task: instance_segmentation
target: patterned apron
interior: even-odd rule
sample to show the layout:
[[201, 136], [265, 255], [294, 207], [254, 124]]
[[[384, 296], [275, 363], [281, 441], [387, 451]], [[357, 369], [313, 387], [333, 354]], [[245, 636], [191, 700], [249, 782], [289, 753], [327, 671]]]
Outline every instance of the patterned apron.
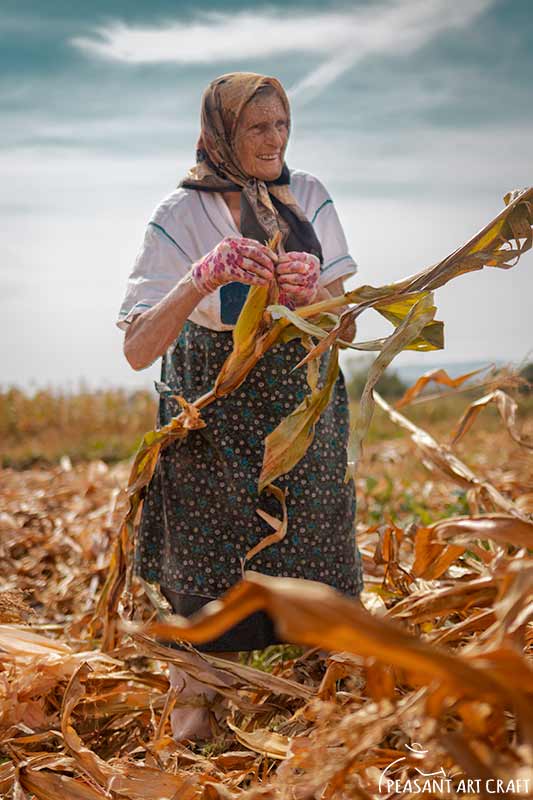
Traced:
[[[273, 530], [255, 511], [258, 507], [281, 519], [281, 504], [265, 490], [259, 498], [256, 487], [262, 464], [265, 438], [310, 392], [305, 367], [290, 371], [307, 352], [298, 339], [272, 347], [253, 369], [239, 389], [206, 407], [201, 413], [208, 427], [190, 432], [185, 440], [172, 444], [162, 451], [152, 479], [147, 488], [135, 550], [135, 572], [148, 581], [157, 581], [177, 613], [188, 616], [232, 587], [242, 576], [241, 562], [246, 552]], [[290, 472], [274, 481], [281, 489], [287, 488], [288, 531], [284, 539], [262, 550], [243, 565], [246, 570], [323, 582], [350, 596], [357, 597], [363, 587], [361, 557], [355, 541], [355, 488], [352, 480], [344, 484], [349, 428], [349, 411], [344, 379], [340, 372], [330, 402], [316, 426], [313, 442], [302, 460]], [[193, 401], [211, 389], [222, 365], [232, 348], [232, 331], [215, 331], [188, 321], [162, 361], [158, 426], [164, 425], [181, 410], [167, 389]], [[197, 646], [199, 651], [252, 650], [285, 641], [277, 636], [268, 613], [254, 613], [220, 637]], [[329, 353], [322, 357], [319, 386], [323, 385]]]

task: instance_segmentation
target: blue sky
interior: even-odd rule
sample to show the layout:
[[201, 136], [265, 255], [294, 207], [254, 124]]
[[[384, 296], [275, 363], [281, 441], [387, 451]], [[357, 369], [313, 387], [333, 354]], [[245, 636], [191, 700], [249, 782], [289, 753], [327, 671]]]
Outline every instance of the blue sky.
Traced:
[[[264, 4], [183, 2], [4, 3], [0, 29], [1, 92], [2, 267], [0, 278], [5, 311], [0, 317], [2, 340], [9, 342], [1, 384], [75, 386], [81, 378], [91, 386], [151, 386], [159, 365], [136, 374], [122, 356], [122, 333], [113, 325], [130, 270], [152, 210], [174, 187], [193, 161], [201, 91], [216, 74], [243, 69], [277, 76], [291, 93], [293, 127], [287, 159], [290, 166], [314, 173], [326, 184], [337, 205], [359, 272], [347, 285], [382, 284], [413, 273], [447, 255], [499, 212], [505, 192], [532, 183], [533, 107], [530, 84], [533, 65], [531, 5], [527, 0], [401, 0], [342, 4], [298, 2]], [[530, 252], [512, 271], [489, 269], [459, 278], [436, 293], [439, 317], [445, 321], [446, 349], [438, 353], [401, 355], [398, 364], [500, 359], [520, 361], [532, 350], [530, 302], [533, 288], [533, 256]], [[370, 311], [359, 328], [359, 338], [372, 338], [390, 329]]]

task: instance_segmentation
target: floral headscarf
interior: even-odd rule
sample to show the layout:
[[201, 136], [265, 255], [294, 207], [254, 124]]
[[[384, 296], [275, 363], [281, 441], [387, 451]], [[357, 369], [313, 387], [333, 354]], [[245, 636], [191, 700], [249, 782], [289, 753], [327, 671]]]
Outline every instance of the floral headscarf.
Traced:
[[290, 126], [290, 110], [288, 98], [280, 82], [276, 78], [250, 73], [238, 72], [223, 75], [212, 81], [203, 93], [201, 116], [201, 132], [197, 146], [197, 163], [189, 172], [179, 186], [205, 191], [241, 191], [241, 231], [244, 236], [265, 243], [280, 230], [285, 250], [305, 251], [316, 255], [322, 263], [322, 249], [314, 230], [290, 190], [290, 173], [285, 163], [278, 180], [265, 182], [243, 172], [235, 157], [234, 141], [240, 116], [246, 104], [261, 87], [270, 85], [274, 87], [286, 111]]

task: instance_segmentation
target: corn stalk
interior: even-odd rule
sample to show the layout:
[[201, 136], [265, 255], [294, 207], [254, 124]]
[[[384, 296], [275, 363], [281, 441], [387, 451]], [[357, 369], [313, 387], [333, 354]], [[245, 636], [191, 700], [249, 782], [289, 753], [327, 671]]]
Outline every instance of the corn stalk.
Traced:
[[[118, 639], [117, 614], [122, 596], [125, 617], [131, 616], [132, 607], [130, 590], [136, 523], [140, 516], [145, 489], [152, 477], [161, 450], [177, 440], [185, 438], [190, 431], [205, 426], [200, 411], [212, 402], [218, 401], [240, 386], [270, 347], [303, 335], [315, 337], [319, 341], [294, 368], [308, 364], [331, 349], [329, 374], [323, 391], [311, 386], [311, 394], [265, 439], [265, 453], [258, 491], [268, 486], [275, 478], [290, 471], [304, 455], [312, 441], [317, 420], [327, 406], [338, 372], [337, 359], [339, 346], [380, 351], [370, 368], [359, 406], [359, 414], [351, 433], [351, 448], [355, 456], [344, 479], [354, 478], [358, 457], [372, 417], [374, 406], [374, 387], [385, 369], [399, 352], [408, 349], [420, 351], [443, 349], [443, 323], [434, 319], [433, 291], [460, 275], [488, 267], [511, 268], [532, 245], [533, 206], [533, 188], [508, 193], [504, 198], [505, 208], [480, 231], [443, 260], [411, 276], [381, 287], [363, 286], [339, 296], [302, 307], [293, 312], [277, 303], [277, 287], [251, 287], [233, 333], [233, 349], [222, 368], [211, 391], [192, 402], [178, 398], [183, 410], [161, 429], [145, 433], [131, 470], [127, 490], [130, 497], [130, 505], [116, 541], [106, 581], [100, 595], [91, 625], [92, 633], [103, 625], [102, 650], [113, 649]], [[347, 340], [347, 332], [360, 315], [371, 307], [393, 324], [394, 330], [390, 336], [370, 342], [354, 343]], [[331, 314], [338, 307], [356, 303], [354, 307], [337, 316]]]

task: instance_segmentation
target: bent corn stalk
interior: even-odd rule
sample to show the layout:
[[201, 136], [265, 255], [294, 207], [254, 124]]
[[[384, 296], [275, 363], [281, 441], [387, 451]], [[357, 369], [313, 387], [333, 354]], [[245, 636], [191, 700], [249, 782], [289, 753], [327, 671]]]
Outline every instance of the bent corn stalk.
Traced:
[[220, 600], [208, 604], [188, 619], [176, 614], [164, 622], [125, 623], [123, 627], [132, 632], [141, 632], [168, 640], [182, 638], [193, 643], [200, 643], [216, 637], [255, 611], [265, 610], [275, 622], [277, 632], [284, 640], [307, 646], [342, 650], [368, 658], [374, 658], [407, 671], [415, 683], [433, 684], [436, 678], [448, 687], [454, 695], [476, 697], [512, 704], [515, 692], [504, 674], [491, 666], [487, 669], [474, 651], [468, 659], [422, 641], [404, 630], [395, 622], [372, 615], [359, 602], [345, 596], [331, 587], [315, 581], [270, 576], [249, 570], [242, 581], [227, 591]]
[[[320, 355], [339, 338], [350, 324], [368, 307], [373, 307], [394, 324], [398, 325], [402, 307], [401, 299], [411, 295], [416, 303], [416, 293], [435, 290], [459, 275], [482, 269], [486, 266], [507, 269], [515, 266], [522, 254], [531, 248], [533, 235], [533, 188], [511, 191], [504, 198], [505, 208], [480, 231], [463, 245], [437, 264], [403, 280], [381, 287], [363, 286], [342, 296], [342, 304], [357, 302], [358, 306], [343, 313], [339, 321], [326, 338], [322, 339], [300, 364]], [[358, 419], [352, 432], [355, 439], [356, 457], [372, 416], [374, 405], [371, 388], [390, 362], [383, 363], [380, 354], [370, 369], [368, 378], [362, 394]], [[438, 345], [432, 348], [431, 341], [442, 334], [442, 328], [432, 319], [420, 343], [424, 346], [414, 346], [419, 333], [401, 349], [438, 349]], [[317, 305], [316, 310], [327, 311], [336, 306], [327, 302]], [[355, 459], [352, 466], [355, 473], [357, 463]]]
[[[273, 345], [303, 334], [315, 336], [319, 341], [296, 368], [343, 344], [359, 349], [378, 349], [379, 353], [371, 368], [362, 394], [358, 419], [351, 433], [351, 444], [357, 457], [369, 426], [374, 408], [373, 387], [395, 355], [405, 349], [430, 350], [443, 348], [443, 324], [435, 319], [431, 292], [458, 276], [489, 266], [507, 269], [515, 265], [522, 254], [532, 247], [533, 188], [508, 193], [504, 199], [506, 207], [469, 241], [437, 264], [399, 281], [381, 287], [363, 286], [339, 296], [302, 307], [291, 313], [277, 304], [276, 286], [272, 293], [264, 287], [251, 287], [234, 331], [234, 346], [211, 391], [193, 402], [183, 400], [181, 413], [163, 428], [146, 434], [133, 464], [127, 489], [130, 496], [130, 506], [116, 541], [107, 578], [101, 593], [91, 625], [93, 632], [99, 624], [104, 626], [102, 649], [110, 649], [115, 645], [117, 633], [115, 619], [122, 591], [131, 579], [131, 557], [136, 518], [140, 512], [144, 490], [151, 479], [161, 450], [176, 440], [185, 438], [190, 430], [204, 425], [199, 413], [205, 406], [225, 396], [240, 386], [258, 361]], [[304, 425], [293, 425], [298, 408], [273, 431], [265, 449], [261, 487], [268, 485], [267, 476], [286, 474], [304, 456], [312, 440], [310, 433], [327, 403], [317, 401], [312, 389], [306, 405], [307, 418]], [[362, 345], [352, 344], [343, 340], [352, 323], [368, 308], [373, 308], [394, 325], [395, 330], [389, 337]], [[273, 458], [272, 443], [279, 439], [282, 425], [284, 430], [293, 433], [298, 445], [295, 456], [287, 446]], [[357, 304], [334, 321], [327, 315], [335, 309], [353, 303]], [[347, 470], [345, 480], [354, 477], [357, 463], [355, 458], [352, 467]], [[279, 311], [281, 318], [274, 321], [270, 312]], [[504, 510], [513, 513], [506, 504], [496, 503]], [[310, 323], [297, 322], [296, 317]], [[332, 352], [333, 362], [338, 355]]]

